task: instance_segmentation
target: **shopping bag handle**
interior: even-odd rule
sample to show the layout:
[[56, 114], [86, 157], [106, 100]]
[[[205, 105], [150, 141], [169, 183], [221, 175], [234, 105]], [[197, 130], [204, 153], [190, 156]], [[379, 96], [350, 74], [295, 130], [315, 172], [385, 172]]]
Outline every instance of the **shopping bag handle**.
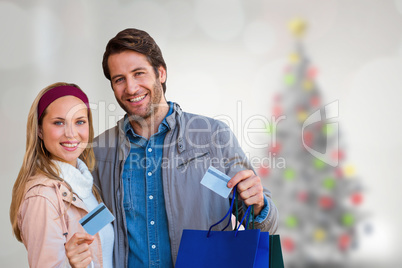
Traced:
[[[255, 217], [254, 212], [254, 205], [253, 205], [249, 206], [245, 214], [246, 216], [249, 212], [251, 215], [252, 229], [255, 229], [254, 222]], [[237, 205], [237, 199], [238, 195], [236, 192], [236, 210], [235, 214], [236, 222], [235, 229], [239, 229], [237, 227], [238, 218], [239, 220]], [[246, 229], [245, 227], [246, 231], [248, 228], [249, 218], [247, 218]], [[243, 221], [244, 217], [240, 223], [239, 228]], [[251, 207], [251, 209], [249, 208]], [[251, 212], [249, 211], [251, 210]]]
[[[237, 192], [237, 184], [233, 189], [233, 195], [230, 208], [229, 209], [227, 213], [221, 220], [214, 224], [210, 226], [209, 230], [207, 234], [207, 237], [211, 236], [210, 235], [210, 233], [213, 227], [217, 225], [223, 221], [230, 215], [232, 214], [234, 201], [235, 201], [235, 197]], [[224, 231], [229, 225], [231, 220], [231, 217], [230, 216], [227, 225], [220, 231]]]
[[[253, 207], [253, 205], [252, 205], [248, 207], [245, 214], [242, 219], [239, 223], [239, 227], [236, 230], [235, 236], [237, 236], [239, 230], [245, 218], [247, 217], [245, 225], [245, 230], [249, 229], [248, 228], [248, 225], [250, 217], [250, 212]], [[237, 222], [237, 217], [236, 220]], [[253, 227], [254, 229], [254, 224]]]
[[[237, 184], [233, 189], [233, 194], [232, 198], [231, 205], [227, 213], [221, 220], [214, 224], [210, 226], [209, 230], [206, 237], [210, 237], [210, 233], [213, 227], [217, 225], [223, 221], [230, 215], [232, 214], [234, 202], [236, 199], [236, 222], [235, 227], [236, 231], [235, 236], [237, 236], [239, 230], [245, 218], [247, 217], [245, 225], [245, 229], [247, 230], [248, 228], [248, 224], [250, 221], [250, 215], [251, 217], [252, 225], [252, 229], [254, 229], [254, 205], [249, 206], [246, 211], [242, 219], [239, 223], [239, 225], [237, 228], [238, 217], [237, 200], [238, 196], [237, 189]], [[229, 225], [231, 221], [231, 217], [230, 216], [227, 225], [220, 231], [224, 231]]]

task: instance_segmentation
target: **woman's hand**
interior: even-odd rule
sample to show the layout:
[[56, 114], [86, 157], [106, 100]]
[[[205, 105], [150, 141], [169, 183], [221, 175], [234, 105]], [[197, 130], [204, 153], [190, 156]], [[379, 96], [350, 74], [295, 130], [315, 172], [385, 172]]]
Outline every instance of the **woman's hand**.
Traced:
[[94, 236], [92, 236], [86, 233], [75, 233], [65, 245], [66, 255], [69, 261], [70, 265], [74, 268], [85, 268], [91, 263], [92, 259], [92, 255], [89, 246], [94, 240]]

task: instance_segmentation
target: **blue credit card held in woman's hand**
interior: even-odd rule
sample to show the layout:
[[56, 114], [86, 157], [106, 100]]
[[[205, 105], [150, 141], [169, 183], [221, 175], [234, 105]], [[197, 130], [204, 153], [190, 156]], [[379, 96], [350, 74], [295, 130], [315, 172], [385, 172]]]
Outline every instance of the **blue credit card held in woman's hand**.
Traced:
[[93, 235], [94, 235], [98, 232], [105, 226], [114, 220], [115, 218], [112, 214], [104, 204], [105, 203], [100, 203], [98, 206], [81, 219], [79, 222], [88, 234]]

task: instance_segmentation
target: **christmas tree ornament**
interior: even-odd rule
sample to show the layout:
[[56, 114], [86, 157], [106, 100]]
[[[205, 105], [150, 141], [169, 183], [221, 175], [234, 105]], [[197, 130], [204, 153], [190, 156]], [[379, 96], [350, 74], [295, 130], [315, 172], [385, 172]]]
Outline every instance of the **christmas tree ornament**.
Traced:
[[353, 205], [360, 205], [362, 203], [363, 199], [363, 197], [361, 193], [357, 192], [358, 193], [353, 193], [351, 197], [351, 201]]
[[335, 150], [331, 153], [331, 157], [335, 160], [338, 160], [339, 161], [344, 159], [344, 154], [342, 150]]
[[308, 199], [309, 196], [307, 192], [305, 191], [300, 191], [297, 196], [299, 201], [303, 203], [306, 203]]
[[308, 68], [307, 73], [307, 77], [312, 80], [316, 78], [318, 71], [316, 67], [312, 67], [312, 66]]
[[352, 214], [348, 212], [349, 213], [345, 213], [342, 217], [342, 224], [347, 227], [348, 227], [352, 226], [355, 222], [355, 218]]
[[274, 154], [278, 154], [280, 152], [281, 148], [281, 144], [277, 142], [271, 146], [269, 150], [270, 153]]
[[310, 131], [305, 131], [303, 134], [303, 140], [306, 145], [310, 147], [313, 145], [313, 133]]
[[292, 229], [296, 227], [297, 227], [298, 223], [297, 217], [292, 215], [291, 215], [287, 217], [285, 223], [288, 228], [292, 228]]
[[[282, 115], [282, 110], [280, 106], [279, 105], [275, 105], [277, 106], [274, 106], [273, 111], [273, 116], [277, 118], [281, 115]], [[269, 124], [270, 127], [273, 127], [273, 124]]]
[[340, 179], [343, 178], [344, 174], [343, 176], [343, 172], [342, 168], [338, 167], [336, 167], [334, 171], [334, 173], [336, 177], [336, 178]]
[[282, 245], [284, 250], [288, 252], [292, 252], [295, 248], [295, 244], [292, 238], [288, 237], [283, 237], [285, 238], [281, 239], [282, 241]]
[[325, 166], [326, 165], [325, 162], [320, 159], [316, 158], [314, 160], [314, 165], [316, 169], [323, 169]]
[[304, 90], [309, 91], [313, 89], [313, 84], [311, 80], [309, 79], [307, 79], [303, 81], [303, 85], [302, 86]]
[[310, 105], [313, 107], [318, 107], [320, 104], [320, 98], [318, 96], [314, 96], [312, 97], [311, 97], [310, 101]]
[[260, 167], [258, 172], [260, 177], [264, 177], [269, 175], [269, 168], [264, 166], [262, 166]]
[[324, 124], [322, 130], [324, 135], [333, 135], [334, 131], [332, 124]]
[[289, 86], [293, 85], [295, 82], [295, 77], [291, 74], [287, 74], [286, 76], [285, 74], [284, 80], [285, 84]]
[[289, 181], [292, 180], [296, 179], [295, 178], [295, 171], [293, 169], [289, 168], [287, 168], [286, 170], [285, 168], [284, 174], [284, 178]]
[[334, 178], [330, 177], [328, 177], [323, 180], [323, 184], [324, 188], [329, 189], [327, 190], [332, 190], [335, 186], [336, 183]]
[[300, 122], [304, 122], [308, 116], [306, 112], [304, 110], [300, 110], [297, 115], [298, 119]]
[[344, 174], [346, 177], [350, 177], [354, 176], [355, 172], [355, 170], [353, 166], [351, 165], [347, 165], [344, 170]]
[[319, 206], [323, 209], [327, 210], [333, 208], [334, 204], [334, 202], [332, 198], [327, 196], [321, 196], [319, 199]]
[[313, 237], [316, 242], [320, 242], [326, 239], [326, 234], [325, 230], [324, 230], [320, 228], [314, 231]]
[[292, 53], [289, 55], [289, 59], [292, 64], [296, 64], [300, 62], [300, 56], [296, 53]]
[[349, 235], [347, 234], [342, 234], [338, 239], [338, 247], [341, 251], [345, 251], [349, 248], [351, 241], [351, 239]]
[[289, 22], [288, 27], [295, 37], [299, 38], [303, 37], [306, 30], [307, 24], [303, 19], [299, 18], [294, 18], [296, 19], [293, 19]]

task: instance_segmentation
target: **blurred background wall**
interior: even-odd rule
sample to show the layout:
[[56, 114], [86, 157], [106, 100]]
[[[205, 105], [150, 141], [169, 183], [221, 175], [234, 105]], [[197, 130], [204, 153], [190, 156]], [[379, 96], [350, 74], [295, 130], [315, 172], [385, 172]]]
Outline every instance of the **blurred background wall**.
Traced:
[[27, 267], [26, 250], [12, 235], [8, 216], [12, 187], [21, 165], [25, 147], [26, 118], [33, 99], [42, 88], [56, 81], [75, 82], [88, 94], [93, 109], [96, 135], [113, 125], [123, 114], [115, 100], [108, 81], [104, 78], [101, 66], [102, 55], [107, 41], [120, 30], [131, 27], [143, 29], [153, 36], [161, 48], [168, 66], [167, 99], [178, 102], [185, 111], [204, 114], [211, 117], [231, 119], [233, 128], [249, 157], [257, 156], [261, 153], [241, 137], [247, 119], [257, 114], [270, 118], [273, 95], [282, 88], [283, 69], [293, 46], [293, 38], [287, 28], [288, 21], [296, 16], [304, 18], [309, 25], [304, 42], [306, 52], [319, 71], [316, 78], [325, 102], [339, 101], [339, 126], [348, 156], [365, 187], [364, 209], [370, 212], [371, 234], [365, 235], [352, 255], [352, 264], [376, 267], [395, 267], [402, 264], [400, 241], [402, 221], [399, 206], [402, 201], [400, 191], [402, 184], [398, 178], [401, 167], [399, 163], [402, 155], [402, 127], [397, 115], [402, 113], [400, 102], [402, 94], [402, 0], [177, 0], [74, 0], [70, 1], [52, 0], [12, 0], [0, 2], [0, 108], [1, 178], [3, 185], [0, 189], [0, 262], [2, 267]]

